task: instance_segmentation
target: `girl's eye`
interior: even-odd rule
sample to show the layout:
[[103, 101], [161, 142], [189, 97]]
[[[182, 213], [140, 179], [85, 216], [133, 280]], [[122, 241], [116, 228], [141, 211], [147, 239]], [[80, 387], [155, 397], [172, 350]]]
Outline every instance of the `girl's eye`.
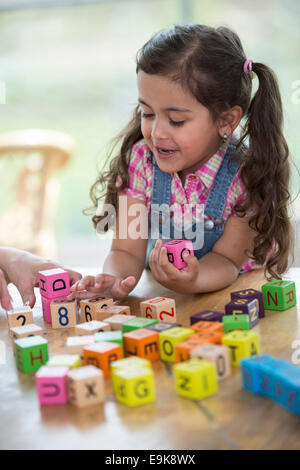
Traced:
[[[176, 126], [180, 126], [184, 124], [185, 121], [175, 121], [170, 118], [169, 121], [172, 125]], [[142, 114], [142, 118], [152, 118], [154, 115], [153, 114], [143, 113]]]

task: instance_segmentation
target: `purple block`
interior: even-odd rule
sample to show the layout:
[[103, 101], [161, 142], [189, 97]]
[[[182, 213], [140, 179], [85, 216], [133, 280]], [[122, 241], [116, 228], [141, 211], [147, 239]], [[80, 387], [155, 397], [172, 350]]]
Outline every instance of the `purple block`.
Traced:
[[258, 300], [259, 306], [259, 318], [261, 318], [265, 317], [265, 312], [262, 292], [252, 289], [246, 289], [244, 290], [231, 292], [231, 300], [241, 298], [251, 299], [255, 298]]
[[200, 312], [191, 316], [190, 319], [190, 325], [192, 325], [197, 322], [202, 321], [211, 321], [216, 322], [214, 321], [222, 322], [222, 319], [224, 315], [224, 312], [219, 312], [210, 310], [206, 310], [201, 312]]
[[159, 322], [157, 323], [145, 328], [159, 333], [161, 332], [175, 327], [181, 327], [182, 325], [175, 323]]
[[241, 298], [237, 298], [225, 305], [225, 315], [236, 315], [245, 314], [249, 315], [249, 323], [251, 329], [259, 322], [258, 308], [259, 310], [258, 301], [256, 298], [251, 299]]

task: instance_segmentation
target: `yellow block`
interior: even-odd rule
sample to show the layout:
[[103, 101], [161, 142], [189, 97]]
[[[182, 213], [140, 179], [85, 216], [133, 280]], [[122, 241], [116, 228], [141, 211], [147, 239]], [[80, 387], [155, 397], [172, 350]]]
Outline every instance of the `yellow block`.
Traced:
[[223, 336], [221, 341], [223, 345], [228, 346], [230, 351], [231, 363], [232, 367], [239, 367], [240, 359], [260, 354], [260, 350], [259, 337], [257, 333], [250, 331], [235, 331]]
[[211, 362], [199, 359], [190, 359], [192, 360], [185, 361], [175, 365], [174, 369], [176, 393], [180, 396], [196, 400], [199, 400], [214, 394], [218, 392], [218, 382], [216, 365]]
[[154, 374], [152, 369], [144, 367], [135, 368], [132, 367], [128, 368], [119, 368], [114, 374], [114, 389], [117, 400], [126, 405], [132, 407], [150, 403], [155, 401], [155, 393]]
[[152, 364], [149, 360], [135, 356], [134, 356], [111, 362], [110, 366], [111, 370], [111, 376], [113, 389], [115, 390], [115, 383], [114, 376], [117, 371], [121, 369], [128, 368], [142, 368], [146, 367], [147, 368], [152, 369]]
[[175, 345], [185, 340], [190, 336], [196, 332], [189, 328], [175, 327], [160, 333], [159, 334], [160, 352], [161, 360], [171, 362], [175, 362], [176, 358], [175, 357]]
[[76, 367], [81, 367], [82, 363], [80, 356], [76, 354], [64, 354], [60, 355], [57, 355], [51, 356], [49, 360], [46, 365], [50, 367], [56, 367], [65, 366], [70, 368], [71, 369], [78, 368]]

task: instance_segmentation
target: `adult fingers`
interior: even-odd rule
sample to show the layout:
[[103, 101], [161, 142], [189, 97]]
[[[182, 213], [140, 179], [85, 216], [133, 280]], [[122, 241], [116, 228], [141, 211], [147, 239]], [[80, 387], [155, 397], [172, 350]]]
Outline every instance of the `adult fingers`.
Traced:
[[0, 303], [4, 310], [11, 310], [12, 308], [12, 300], [11, 298], [8, 290], [6, 281], [5, 276], [2, 270], [0, 268]]

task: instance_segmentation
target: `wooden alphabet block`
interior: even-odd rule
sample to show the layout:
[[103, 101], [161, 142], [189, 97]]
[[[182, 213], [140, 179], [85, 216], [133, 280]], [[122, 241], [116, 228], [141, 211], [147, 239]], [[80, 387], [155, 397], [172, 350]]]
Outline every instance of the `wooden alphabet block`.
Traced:
[[74, 331], [77, 336], [93, 335], [97, 333], [98, 332], [110, 331], [111, 329], [109, 324], [104, 322], [93, 320], [92, 321], [79, 324], [76, 326]]
[[83, 356], [83, 349], [84, 347], [95, 343], [94, 336], [92, 335], [88, 335], [86, 336], [78, 336], [68, 337], [67, 340], [66, 345], [66, 349], [68, 354], [77, 354], [81, 356]]
[[195, 348], [199, 348], [200, 345], [206, 344], [203, 340], [196, 337], [196, 339], [193, 334], [189, 337], [184, 341], [176, 344], [175, 345], [175, 361], [176, 363], [186, 361], [190, 359], [191, 357], [191, 353]]
[[41, 298], [43, 314], [44, 321], [49, 324], [51, 324], [52, 320], [51, 315], [51, 309], [50, 307], [53, 300], [64, 299], [64, 297], [59, 297], [59, 296], [55, 299], [49, 298], [42, 296], [41, 297]]
[[158, 322], [154, 319], [150, 319], [139, 317], [133, 319], [123, 323], [122, 328], [123, 333], [126, 333], [133, 330], [141, 328], [146, 328]]
[[194, 314], [190, 317], [190, 324], [192, 325], [200, 321], [213, 322], [217, 321], [218, 322], [222, 322], [222, 317], [224, 316], [224, 312], [220, 312], [208, 310], [206, 310], [198, 313]]
[[122, 331], [123, 324], [129, 322], [127, 321], [133, 320], [137, 317], [133, 315], [114, 315], [110, 317], [109, 317], [104, 320], [110, 327], [112, 331], [118, 331], [116, 330]]
[[196, 358], [201, 359], [212, 362], [216, 365], [217, 375], [219, 381], [224, 379], [231, 375], [230, 354], [228, 347], [214, 344], [208, 344], [206, 345], [202, 345], [197, 348], [192, 349], [190, 356], [192, 358]]
[[191, 328], [197, 332], [219, 332], [224, 333], [224, 329], [223, 324], [224, 323], [215, 321], [215, 322], [203, 321], [201, 321], [191, 324]]
[[258, 323], [259, 319], [259, 306], [257, 298], [251, 299], [247, 299], [239, 298], [233, 300], [229, 303], [225, 305], [225, 315], [238, 315], [245, 314], [249, 315], [249, 325], [251, 329]]
[[97, 367], [103, 371], [105, 377], [110, 377], [110, 363], [123, 358], [123, 354], [121, 346], [119, 344], [108, 342], [99, 342], [92, 345], [85, 346], [83, 350], [84, 361], [84, 365], [93, 365]]
[[257, 333], [250, 331], [235, 331], [230, 333], [223, 336], [222, 341], [222, 345], [228, 346], [230, 350], [231, 360], [231, 365], [234, 367], [239, 367], [240, 360], [243, 358], [252, 356], [260, 354], [260, 350], [259, 337]]
[[195, 400], [200, 400], [218, 392], [218, 383], [216, 366], [211, 362], [198, 359], [193, 359], [177, 364], [173, 367], [175, 379], [176, 392], [179, 396]]
[[24, 326], [28, 324], [33, 324], [33, 316], [31, 308], [28, 306], [21, 306], [23, 307], [19, 307], [12, 310], [7, 311], [7, 317], [9, 328], [12, 328], [20, 326]]
[[74, 327], [77, 323], [77, 309], [76, 300], [58, 299], [52, 301], [50, 306], [51, 312], [51, 318], [52, 328], [56, 329], [57, 328], [69, 328]]
[[109, 331], [99, 332], [94, 335], [95, 343], [100, 342], [109, 342], [118, 343], [123, 349], [123, 335], [121, 331], [119, 330], [115, 330], [117, 331]]
[[166, 247], [167, 251], [167, 255], [169, 262], [173, 264], [176, 268], [180, 270], [187, 266], [182, 254], [186, 253], [194, 255], [193, 246], [192, 242], [189, 240], [173, 240], [163, 244], [162, 246]]
[[47, 367], [67, 367], [71, 369], [77, 368], [81, 366], [81, 358], [79, 354], [59, 354], [51, 356], [47, 363]]
[[286, 280], [274, 280], [267, 283], [262, 286], [262, 290], [264, 302], [265, 309], [270, 310], [286, 310], [296, 305], [296, 289], [295, 282]]
[[56, 405], [65, 404], [68, 402], [67, 387], [67, 375], [69, 371], [69, 367], [52, 367], [42, 366], [38, 371], [35, 376], [35, 380], [39, 401], [41, 405]]
[[33, 324], [25, 324], [27, 325], [15, 327], [10, 329], [10, 335], [13, 340], [27, 337], [32, 336], [37, 336], [35, 335], [41, 336], [45, 332], [44, 331], [40, 326]]
[[155, 393], [154, 374], [152, 369], [144, 367], [132, 367], [130, 368], [120, 368], [114, 372], [114, 389], [117, 400], [126, 405], [132, 407], [154, 402], [155, 400]]
[[46, 270], [39, 272], [39, 284], [40, 292], [42, 296], [51, 299], [59, 298], [68, 296], [70, 292], [70, 287], [69, 272], [64, 270], [60, 268], [56, 268], [52, 269]]
[[113, 298], [97, 297], [95, 298], [89, 299], [85, 299], [80, 301], [81, 318], [81, 322], [86, 322], [94, 320], [101, 321], [106, 317], [100, 319], [100, 316], [96, 315], [96, 312], [101, 309], [109, 306], [113, 305]]
[[81, 408], [82, 407], [103, 403], [105, 399], [105, 388], [103, 371], [91, 365], [89, 366], [81, 367], [73, 370], [68, 373], [67, 383], [69, 402], [74, 405]]
[[152, 362], [156, 361], [160, 359], [159, 340], [158, 333], [142, 328], [124, 334], [123, 338], [124, 342], [124, 348], [125, 356], [138, 356], [142, 358], [150, 360]]
[[111, 306], [100, 308], [100, 309], [96, 311], [95, 318], [101, 321], [102, 321], [103, 318], [103, 321], [107, 318], [114, 315], [125, 315], [129, 316], [131, 315], [131, 311], [129, 306], [111, 305]]
[[150, 319], [155, 319], [162, 322], [175, 323], [176, 321], [176, 310], [175, 303], [174, 299], [161, 297], [156, 297], [156, 298], [145, 300], [140, 303], [141, 316]]
[[223, 317], [224, 333], [226, 334], [236, 330], [245, 330], [247, 331], [251, 329], [250, 320], [249, 315], [245, 314], [241, 314], [237, 315], [226, 315]]
[[193, 329], [179, 327], [175, 327], [159, 334], [160, 352], [161, 360], [171, 362], [175, 362], [176, 358], [175, 357], [175, 344], [182, 342], [195, 333]]
[[22, 372], [27, 373], [36, 372], [41, 366], [46, 364], [48, 360], [48, 341], [40, 336], [34, 336], [30, 337], [27, 337], [15, 340], [14, 343], [14, 349], [17, 369]]
[[265, 317], [264, 305], [263, 296], [262, 292], [256, 290], [251, 288], [247, 289], [243, 289], [245, 290], [231, 292], [231, 299], [233, 300], [241, 298], [245, 298], [249, 300], [257, 298], [256, 299], [258, 300], [259, 310], [259, 318], [261, 318]]

